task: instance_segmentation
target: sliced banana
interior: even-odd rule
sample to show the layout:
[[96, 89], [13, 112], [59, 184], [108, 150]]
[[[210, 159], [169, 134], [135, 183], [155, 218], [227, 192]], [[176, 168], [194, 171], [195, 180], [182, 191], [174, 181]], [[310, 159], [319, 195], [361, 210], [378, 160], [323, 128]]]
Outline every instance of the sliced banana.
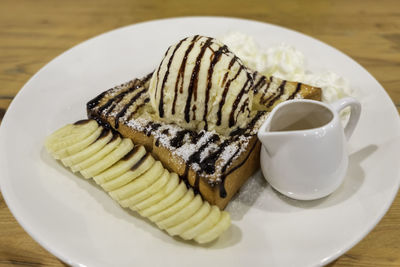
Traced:
[[201, 206], [203, 202], [200, 195], [197, 195], [190, 203], [171, 216], [168, 217], [161, 221], [156, 224], [162, 229], [170, 228], [181, 223], [191, 217]]
[[228, 212], [224, 211], [221, 214], [221, 215], [220, 219], [217, 224], [210, 228], [205, 232], [195, 237], [194, 240], [198, 242], [199, 243], [207, 243], [215, 239], [228, 229], [230, 225], [230, 216]]
[[107, 155], [113, 151], [121, 142], [122, 140], [119, 136], [115, 135], [114, 135], [110, 142], [105, 145], [102, 149], [85, 160], [77, 164], [72, 165], [71, 168], [72, 171], [75, 172], [85, 169], [91, 166], [102, 159]]
[[57, 159], [62, 159], [71, 155], [73, 155], [89, 146], [92, 143], [101, 135], [102, 129], [103, 128], [99, 127], [97, 129], [88, 136], [87, 136], [83, 139], [78, 141], [75, 143], [70, 145], [63, 149], [58, 150], [54, 153], [54, 157]]
[[114, 150], [109, 154], [102, 159], [91, 166], [87, 168], [80, 171], [82, 175], [86, 178], [90, 178], [96, 176], [96, 175], [110, 167], [124, 157], [133, 147], [133, 143], [131, 139], [125, 138], [122, 141], [115, 150]]
[[59, 150], [63, 149], [76, 143], [82, 140], [91, 134], [99, 128], [99, 127], [96, 121], [91, 120], [86, 123], [82, 124], [75, 124], [71, 126], [73, 127], [68, 127], [67, 131], [59, 133], [57, 134], [63, 134], [61, 138], [54, 138], [50, 136], [47, 143], [50, 150], [53, 154]]
[[89, 146], [83, 150], [75, 154], [65, 158], [61, 160], [63, 164], [68, 167], [79, 163], [90, 157], [96, 153], [100, 150], [110, 141], [113, 136], [111, 130], [105, 130], [107, 131], [102, 130], [105, 131], [99, 137], [99, 139], [94, 142]]
[[181, 182], [177, 188], [167, 196], [159, 202], [143, 210], [139, 211], [139, 214], [143, 216], [144, 217], [149, 217], [157, 213], [166, 209], [173, 204], [183, 197], [187, 191], [187, 190], [186, 186], [184, 182]]
[[164, 169], [162, 166], [161, 162], [158, 161], [154, 163], [154, 164], [149, 170], [136, 179], [130, 183], [116, 190], [109, 192], [110, 196], [114, 199], [118, 201], [125, 199], [143, 190], [153, 183], [159, 176], [163, 173]]
[[59, 141], [59, 140], [65, 136], [70, 135], [71, 132], [73, 127], [74, 127], [73, 124], [67, 124], [53, 133], [48, 137], [47, 137], [45, 141], [45, 145], [46, 149], [50, 152], [53, 151], [54, 147], [54, 144]]
[[148, 198], [159, 191], [168, 181], [169, 179], [169, 173], [165, 168], [164, 171], [160, 178], [151, 185], [139, 193], [136, 194], [124, 200], [120, 201], [120, 205], [123, 207], [129, 207], [134, 205]]
[[160, 229], [164, 229], [167, 233], [173, 236], [177, 235], [186, 240], [194, 239], [197, 243], [205, 243], [213, 241], [230, 227], [230, 218], [229, 213], [222, 211], [216, 206], [212, 206], [207, 202], [202, 200], [201, 195], [195, 195], [192, 189], [188, 189], [185, 183], [181, 181], [176, 173], [171, 173], [163, 167], [160, 161], [156, 161], [142, 146], [135, 146], [130, 139], [120, 137], [118, 133], [99, 125], [95, 120], [88, 120], [66, 125], [55, 132], [46, 139], [45, 144], [46, 149], [57, 159], [61, 159], [62, 163], [74, 172], [80, 171], [85, 178], [92, 178], [122, 206], [138, 212], [157, 224]]
[[161, 212], [156, 214], [149, 217], [150, 220], [157, 223], [158, 222], [173, 215], [190, 203], [194, 197], [194, 193], [192, 189], [189, 189], [183, 197], [171, 206], [166, 209], [161, 211]]
[[144, 155], [143, 162], [142, 160], [136, 164], [128, 171], [122, 175], [112, 180], [100, 185], [102, 186], [104, 190], [109, 191], [115, 190], [132, 181], [147, 171], [154, 165], [155, 161], [153, 157], [149, 154], [148, 153], [145, 157]]
[[149, 207], [154, 205], [159, 202], [167, 196], [178, 186], [179, 182], [179, 178], [177, 174], [175, 173], [170, 173], [170, 175], [168, 183], [158, 192], [154, 194], [150, 197], [140, 202], [135, 205], [130, 206], [130, 209], [135, 211], [138, 210], [143, 210]]
[[197, 236], [202, 234], [210, 229], [217, 223], [220, 218], [221, 212], [218, 207], [214, 206], [212, 206], [211, 210], [207, 217], [204, 218], [201, 222], [185, 231], [180, 235], [183, 239], [188, 240], [193, 239]]
[[174, 226], [167, 229], [167, 231], [171, 236], [178, 235], [184, 232], [195, 225], [197, 225], [204, 218], [210, 213], [211, 207], [209, 203], [207, 202], [203, 202], [203, 204], [199, 210], [192, 216], [186, 220], [185, 220], [179, 224]]
[[[93, 177], [97, 184], [102, 184], [115, 178], [126, 172], [131, 168], [146, 154], [146, 149], [142, 146], [137, 146], [131, 150], [128, 154], [117, 163], [113, 166], [107, 170]], [[128, 158], [124, 158], [127, 157], [128, 155]]]

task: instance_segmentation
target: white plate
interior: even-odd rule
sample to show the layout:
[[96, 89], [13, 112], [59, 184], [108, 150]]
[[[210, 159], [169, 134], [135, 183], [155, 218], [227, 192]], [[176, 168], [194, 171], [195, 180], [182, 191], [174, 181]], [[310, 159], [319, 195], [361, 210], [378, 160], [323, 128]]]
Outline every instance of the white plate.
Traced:
[[[133, 25], [98, 36], [69, 50], [49, 63], [27, 82], [10, 106], [0, 128], [0, 168], [1, 190], [8, 205], [14, 215], [27, 232], [45, 248], [67, 263], [79, 266], [170, 266], [208, 266], [308, 266], [328, 263], [353, 246], [371, 230], [386, 212], [399, 188], [400, 129], [399, 116], [392, 102], [379, 83], [361, 66], [344, 54], [321, 42], [296, 32], [268, 24], [238, 19], [202, 17], [160, 20]], [[197, 34], [217, 36], [232, 30], [240, 31], [251, 35], [265, 47], [284, 41], [295, 46], [305, 54], [311, 70], [316, 71], [324, 69], [333, 71], [349, 79], [352, 87], [358, 89], [363, 108], [361, 120], [350, 142], [350, 165], [345, 182], [333, 195], [319, 201], [305, 202], [292, 201], [274, 192], [258, 173], [227, 208], [232, 212], [233, 226], [218, 241], [206, 246], [199, 246], [174, 239], [133, 213], [121, 208], [99, 188], [93, 184], [72, 174], [49, 156], [43, 148], [43, 138], [62, 125], [85, 117], [85, 103], [104, 90], [133, 78], [143, 76], [153, 70], [169, 45], [186, 36]]]

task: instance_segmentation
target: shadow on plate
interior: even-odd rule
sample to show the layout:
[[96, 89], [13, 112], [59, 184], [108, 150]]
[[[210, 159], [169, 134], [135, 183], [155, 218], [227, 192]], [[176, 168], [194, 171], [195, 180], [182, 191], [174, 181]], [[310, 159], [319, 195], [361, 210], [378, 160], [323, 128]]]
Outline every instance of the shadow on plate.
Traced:
[[268, 211], [279, 212], [297, 212], [303, 209], [324, 208], [333, 206], [343, 202], [350, 198], [359, 190], [363, 183], [365, 178], [365, 174], [363, 169], [360, 164], [379, 148], [375, 145], [369, 145], [353, 153], [349, 157], [349, 165], [346, 177], [344, 181], [341, 185], [335, 192], [328, 196], [317, 200], [307, 201], [301, 201], [288, 198], [272, 188], [265, 180], [261, 172], [257, 172], [241, 189], [239, 193], [234, 198], [227, 208], [230, 213], [233, 220], [241, 220], [246, 213], [252, 208]]
[[288, 204], [296, 207], [305, 209], [314, 208], [324, 208], [333, 206], [343, 202], [350, 198], [359, 190], [363, 183], [365, 178], [365, 173], [361, 166], [362, 162], [377, 150], [377, 145], [369, 145], [356, 152], [352, 153], [349, 157], [349, 165], [346, 176], [343, 183], [339, 187], [335, 192], [328, 196], [317, 200], [305, 201], [294, 200], [283, 195], [274, 190], [275, 194], [281, 199]]

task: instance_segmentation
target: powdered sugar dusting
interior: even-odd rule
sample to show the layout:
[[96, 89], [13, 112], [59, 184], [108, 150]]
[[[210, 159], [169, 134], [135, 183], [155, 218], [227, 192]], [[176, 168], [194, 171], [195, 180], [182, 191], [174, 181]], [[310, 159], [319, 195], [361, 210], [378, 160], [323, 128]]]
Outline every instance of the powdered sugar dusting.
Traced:
[[[200, 157], [200, 162], [219, 149], [221, 144], [228, 139], [233, 138], [219, 135], [219, 140], [215, 142], [210, 141], [215, 134], [215, 131], [202, 131], [200, 136], [196, 142], [192, 142], [192, 138], [189, 133], [185, 135], [181, 146], [175, 147], [171, 145], [171, 139], [176, 136], [178, 132], [183, 131], [185, 129], [174, 124], [170, 124], [159, 121], [155, 122], [154, 119], [150, 119], [142, 117], [132, 118], [129, 121], [125, 120], [124, 124], [133, 129], [142, 132], [146, 132], [153, 136], [157, 141], [158, 145], [162, 146], [168, 150], [173, 154], [184, 160], [187, 164], [189, 161], [191, 167], [194, 171], [202, 172], [198, 162], [190, 162], [190, 156], [201, 150]], [[220, 182], [220, 174], [222, 174], [222, 169], [225, 165], [225, 170], [229, 168], [228, 164], [230, 165], [248, 146], [251, 135], [247, 136], [244, 135], [237, 137], [225, 147], [219, 156], [215, 168], [215, 173], [208, 175], [204, 173], [199, 173], [203, 176], [205, 176], [216, 179], [209, 182]], [[158, 128], [154, 129], [150, 125], [156, 123], [160, 125]]]
[[134, 119], [130, 120], [126, 123], [129, 127], [138, 131], [143, 131], [145, 127], [145, 125], [147, 125], [149, 121], [147, 119], [141, 118], [136, 118], [138, 119]]

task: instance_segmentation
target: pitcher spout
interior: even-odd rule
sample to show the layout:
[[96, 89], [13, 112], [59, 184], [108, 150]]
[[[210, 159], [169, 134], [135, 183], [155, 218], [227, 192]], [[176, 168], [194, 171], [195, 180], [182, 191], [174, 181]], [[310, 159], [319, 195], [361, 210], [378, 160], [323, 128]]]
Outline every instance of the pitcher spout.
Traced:
[[282, 143], [281, 137], [275, 133], [272, 133], [263, 131], [259, 131], [257, 135], [259, 140], [262, 144], [263, 148], [266, 150], [267, 154], [272, 155], [276, 154], [276, 153], [281, 145]]
[[271, 122], [274, 116], [276, 109], [268, 116], [268, 117], [261, 127], [260, 128], [257, 134], [258, 140], [262, 143], [263, 149], [265, 149], [268, 155], [272, 155], [276, 153], [282, 141], [281, 138], [280, 133], [276, 132], [271, 132]]

